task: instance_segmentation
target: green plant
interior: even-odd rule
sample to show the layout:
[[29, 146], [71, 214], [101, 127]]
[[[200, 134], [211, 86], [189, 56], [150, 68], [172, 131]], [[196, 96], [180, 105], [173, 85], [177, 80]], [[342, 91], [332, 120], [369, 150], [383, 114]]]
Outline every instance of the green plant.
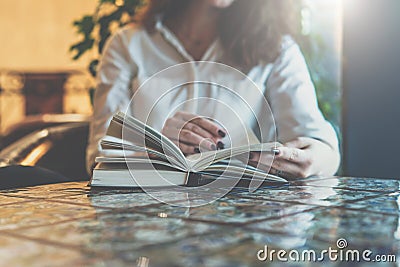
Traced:
[[114, 30], [123, 26], [128, 23], [130, 23], [138, 7], [139, 7], [143, 4], [144, 0], [98, 0], [98, 4], [93, 14], [85, 15], [81, 18], [73, 22], [73, 25], [76, 29], [77, 34], [81, 36], [81, 40], [70, 47], [70, 50], [73, 54], [73, 60], [78, 60], [85, 54], [90, 51], [94, 51], [97, 56], [94, 57], [89, 64], [88, 70], [94, 78], [96, 75], [96, 69], [99, 62], [99, 56], [102, 52], [107, 39], [110, 37]]
[[305, 38], [300, 38], [299, 43], [302, 49], [308, 65], [313, 82], [315, 86], [318, 99], [319, 106], [327, 120], [331, 122], [338, 134], [340, 134], [341, 97], [340, 94], [340, 82], [337, 76], [329, 72], [329, 61], [328, 56], [331, 52], [327, 47], [324, 39], [318, 34], [314, 34]]

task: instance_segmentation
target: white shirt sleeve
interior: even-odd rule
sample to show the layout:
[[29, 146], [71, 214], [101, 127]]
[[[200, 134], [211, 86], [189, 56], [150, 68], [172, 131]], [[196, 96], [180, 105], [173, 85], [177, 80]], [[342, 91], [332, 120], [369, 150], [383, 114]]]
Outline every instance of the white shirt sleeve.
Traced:
[[309, 137], [317, 139], [331, 146], [334, 150], [338, 151], [338, 141], [337, 136], [332, 126], [324, 117], [319, 109], [315, 89], [313, 84], [304, 58], [298, 45], [292, 39], [288, 38], [284, 43], [282, 53], [275, 63], [272, 71], [266, 83], [267, 89], [267, 97], [273, 113], [276, 125], [278, 141], [285, 142], [295, 139], [297, 137]]
[[130, 84], [137, 71], [137, 66], [132, 60], [128, 52], [129, 36], [123, 32], [126, 30], [121, 30], [111, 37], [105, 46], [104, 50], [98, 70], [96, 81], [97, 84], [94, 97], [93, 115], [90, 124], [88, 146], [86, 156], [87, 169], [90, 174], [90, 172], [96, 156], [103, 155], [99, 142], [104, 136], [113, 114], [120, 110], [124, 110], [128, 106], [131, 96]]

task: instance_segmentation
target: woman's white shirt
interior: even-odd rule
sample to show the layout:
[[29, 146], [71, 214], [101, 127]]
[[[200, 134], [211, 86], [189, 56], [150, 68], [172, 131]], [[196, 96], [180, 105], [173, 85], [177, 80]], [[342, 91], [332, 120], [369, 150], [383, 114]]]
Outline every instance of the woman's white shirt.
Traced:
[[97, 84], [94, 99], [94, 110], [91, 122], [87, 152], [87, 167], [89, 171], [96, 156], [105, 155], [112, 156], [113, 152], [108, 152], [101, 149], [100, 140], [105, 136], [106, 130], [113, 114], [120, 110], [128, 113], [160, 131], [166, 119], [174, 114], [178, 109], [214, 119], [226, 127], [228, 132], [237, 133], [227, 137], [226, 143], [243, 142], [236, 139], [243, 135], [239, 129], [244, 125], [254, 129], [263, 142], [272, 141], [286, 142], [298, 137], [310, 137], [323, 141], [339, 153], [337, 136], [331, 124], [326, 121], [318, 107], [315, 91], [305, 60], [297, 44], [289, 36], [284, 39], [280, 56], [272, 63], [257, 65], [244, 73], [237, 71], [227, 58], [220, 43], [217, 39], [205, 53], [201, 61], [195, 61], [172, 32], [158, 20], [155, 33], [149, 33], [143, 29], [127, 26], [116, 33], [107, 43], [98, 69]]

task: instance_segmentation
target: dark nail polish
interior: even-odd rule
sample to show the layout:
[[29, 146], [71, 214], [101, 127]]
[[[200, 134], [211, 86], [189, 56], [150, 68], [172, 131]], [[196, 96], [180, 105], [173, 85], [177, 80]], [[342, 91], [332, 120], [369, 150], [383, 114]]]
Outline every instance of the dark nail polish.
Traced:
[[224, 143], [220, 141], [217, 143], [218, 150], [219, 149], [224, 149], [225, 147]]
[[214, 143], [213, 145], [212, 143], [211, 148], [212, 150], [216, 150], [217, 148]]
[[280, 150], [278, 149], [272, 149], [272, 151], [274, 154], [275, 155], [279, 155], [280, 154]]
[[226, 133], [221, 130], [218, 131], [219, 137], [220, 135], [223, 139], [226, 135]]
[[200, 149], [197, 147], [195, 148], [194, 149], [195, 154], [196, 153], [200, 153]]

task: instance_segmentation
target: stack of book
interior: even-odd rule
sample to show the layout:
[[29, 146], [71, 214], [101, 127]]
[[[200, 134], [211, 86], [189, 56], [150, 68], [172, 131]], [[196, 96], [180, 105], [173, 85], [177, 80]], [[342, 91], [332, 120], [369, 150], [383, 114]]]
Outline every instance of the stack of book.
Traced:
[[255, 180], [270, 183], [286, 183], [286, 180], [246, 164], [245, 158], [252, 152], [272, 153], [280, 143], [261, 143], [229, 148], [213, 151], [208, 151], [188, 156], [184, 155], [177, 145], [158, 131], [136, 119], [120, 112], [113, 116], [106, 135], [101, 141], [102, 150], [117, 150], [122, 157], [96, 157], [97, 164], [93, 172], [90, 186], [123, 187], [164, 187], [180, 185], [185, 186], [196, 186], [211, 182], [212, 180], [247, 181]]

